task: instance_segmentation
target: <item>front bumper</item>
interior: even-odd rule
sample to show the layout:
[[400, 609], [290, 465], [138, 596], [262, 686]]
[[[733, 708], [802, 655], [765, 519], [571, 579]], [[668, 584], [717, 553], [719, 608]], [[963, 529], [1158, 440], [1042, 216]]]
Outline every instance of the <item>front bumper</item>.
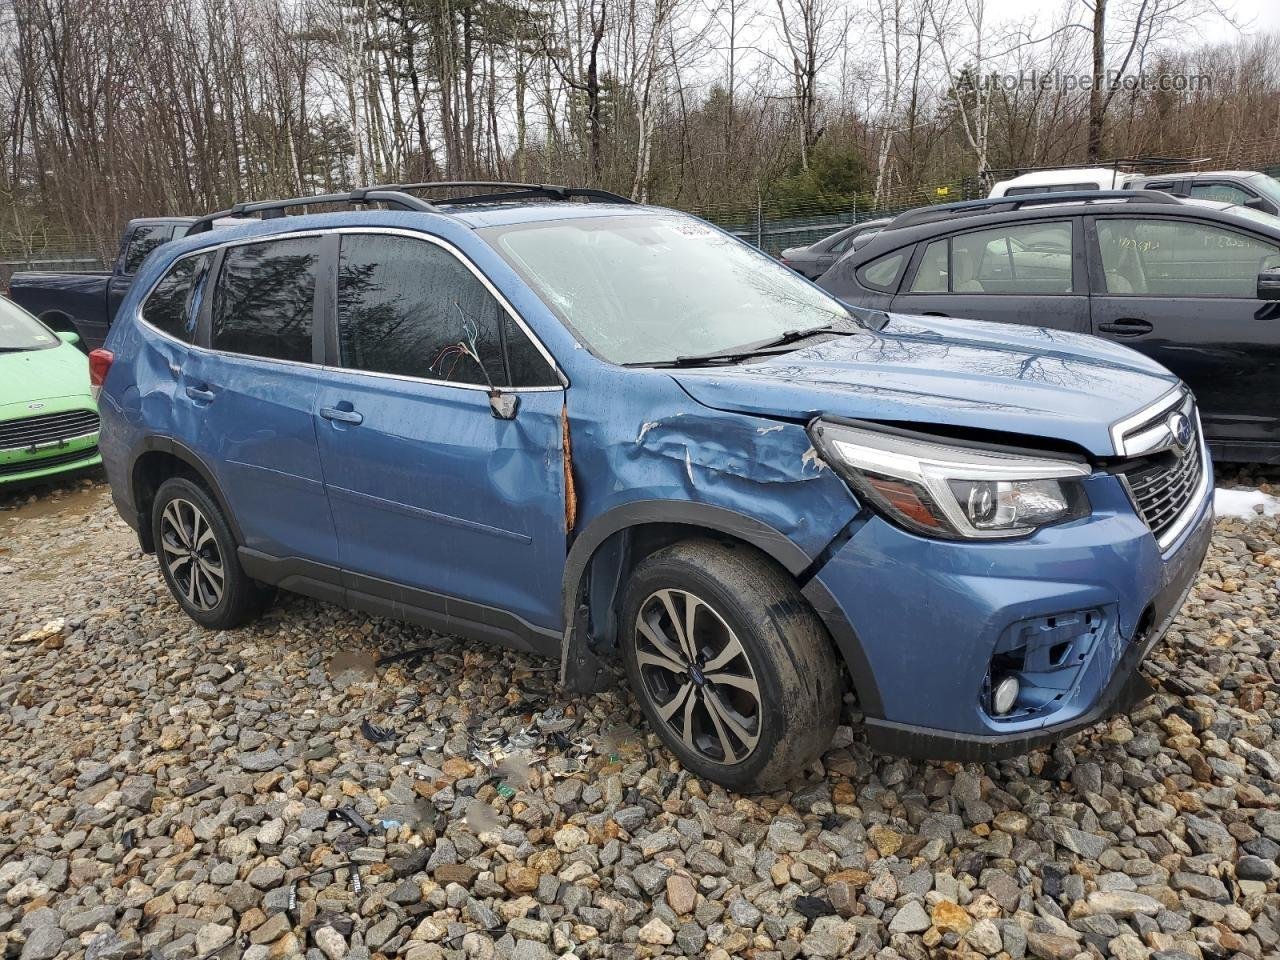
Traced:
[[[43, 440], [30, 447], [6, 446], [0, 449], [0, 487], [16, 486], [94, 467], [101, 463], [98, 446], [99, 432], [96, 425], [92, 430], [56, 440]], [[41, 399], [38, 415], [74, 414], [87, 416], [93, 412], [93, 404], [89, 396], [72, 396]], [[33, 415], [29, 402], [22, 402], [0, 406], [0, 422], [8, 426], [20, 424]]]
[[[919, 538], [873, 516], [862, 525], [811, 580], [805, 591], [843, 650], [862, 703], [870, 745], [878, 751], [928, 759], [989, 760], [1020, 754], [1128, 709], [1151, 692], [1137, 667], [1174, 620], [1198, 573], [1212, 532], [1212, 488], [1193, 509], [1196, 515], [1184, 534], [1163, 555], [1114, 476], [1096, 475], [1086, 483], [1094, 513], [1088, 520], [1047, 528], [1025, 540], [1001, 543], [948, 543]], [[1071, 662], [1048, 682], [1062, 685], [1036, 707], [1002, 719], [989, 715], [985, 695], [994, 655], [1015, 636], [1079, 621], [1083, 611], [1093, 625], [1087, 641], [1067, 646]]]

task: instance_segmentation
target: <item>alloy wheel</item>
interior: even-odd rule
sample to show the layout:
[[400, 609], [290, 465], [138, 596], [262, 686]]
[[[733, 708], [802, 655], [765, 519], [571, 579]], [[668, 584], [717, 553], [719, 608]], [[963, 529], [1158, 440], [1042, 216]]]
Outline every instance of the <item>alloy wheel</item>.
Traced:
[[725, 620], [704, 600], [685, 590], [665, 589], [652, 593], [640, 606], [634, 632], [635, 653], [643, 693], [657, 714], [684, 746], [716, 764], [739, 764], [751, 755], [760, 739], [762, 712], [760, 689], [744, 646]]
[[199, 610], [213, 610], [222, 599], [225, 583], [225, 571], [222, 558], [212, 526], [199, 508], [188, 500], [177, 498], [166, 504], [161, 516], [161, 544], [164, 564], [179, 592], [189, 605]]

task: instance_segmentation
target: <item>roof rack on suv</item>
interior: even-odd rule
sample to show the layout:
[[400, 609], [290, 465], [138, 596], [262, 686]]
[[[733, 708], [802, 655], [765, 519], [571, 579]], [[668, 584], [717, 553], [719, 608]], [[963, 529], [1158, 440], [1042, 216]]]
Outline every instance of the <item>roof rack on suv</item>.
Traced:
[[1097, 201], [1114, 202], [1138, 202], [1162, 204], [1182, 204], [1181, 200], [1169, 194], [1153, 190], [1083, 190], [1077, 191], [1050, 192], [981, 199], [918, 208], [899, 215], [884, 229], [893, 230], [951, 218], [1017, 210], [1027, 206]]
[[[186, 234], [191, 235], [210, 230], [217, 220], [227, 217], [240, 217], [258, 214], [265, 219], [284, 216], [286, 209], [319, 204], [337, 204], [366, 205], [380, 203], [399, 209], [422, 212], [442, 212], [441, 207], [539, 198], [556, 201], [583, 200], [630, 204], [634, 201], [611, 192], [589, 188], [577, 188], [554, 185], [496, 181], [437, 181], [405, 184], [388, 184], [359, 188], [348, 192], [270, 200], [238, 203], [226, 210], [208, 214], [195, 221]], [[459, 197], [440, 198], [433, 203], [411, 195], [408, 190], [461, 189], [486, 191]]]
[[376, 188], [380, 190], [393, 190], [476, 189], [481, 188], [488, 191], [466, 196], [441, 198], [434, 202], [439, 205], [463, 205], [479, 203], [491, 203], [538, 198], [560, 201], [579, 199], [612, 203], [633, 204], [633, 200], [611, 192], [592, 188], [567, 187], [558, 185], [500, 181], [431, 181], [415, 183], [388, 185]]
[[210, 230], [217, 220], [226, 217], [242, 217], [260, 214], [264, 220], [284, 216], [284, 211], [290, 208], [322, 204], [341, 204], [361, 205], [381, 203], [400, 209], [424, 212], [434, 211], [435, 207], [430, 203], [396, 190], [375, 187], [358, 189], [349, 192], [238, 203], [225, 210], [208, 214], [195, 221], [186, 234], [192, 235]]

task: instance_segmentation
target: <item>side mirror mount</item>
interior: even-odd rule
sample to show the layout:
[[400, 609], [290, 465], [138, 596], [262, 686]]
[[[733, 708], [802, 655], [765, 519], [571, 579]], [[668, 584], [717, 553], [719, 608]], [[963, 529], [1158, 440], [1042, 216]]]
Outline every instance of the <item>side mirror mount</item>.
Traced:
[[496, 390], [491, 390], [488, 396], [492, 415], [497, 419], [506, 420], [513, 420], [518, 412], [519, 404], [519, 396], [512, 393], [506, 393]]
[[57, 331], [56, 334], [61, 341], [67, 344], [76, 345], [82, 341], [79, 334], [73, 331]]
[[1259, 273], [1257, 279], [1256, 299], [1267, 301], [1280, 301], [1280, 266]]
[[1259, 210], [1266, 210], [1267, 206], [1266, 202], [1261, 197], [1252, 197], [1244, 201], [1243, 205], [1246, 207]]

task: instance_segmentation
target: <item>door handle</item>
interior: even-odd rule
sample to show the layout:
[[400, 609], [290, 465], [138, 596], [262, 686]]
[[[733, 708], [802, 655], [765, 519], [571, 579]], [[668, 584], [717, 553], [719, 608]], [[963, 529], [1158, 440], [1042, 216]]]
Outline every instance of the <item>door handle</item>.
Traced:
[[212, 402], [216, 397], [215, 393], [204, 387], [186, 386], [185, 391], [186, 395], [192, 400], [199, 404], [207, 404]]
[[926, 311], [921, 315], [932, 317], [945, 318], [949, 318], [949, 315], [945, 313], [937, 311]]
[[1118, 336], [1138, 336], [1152, 332], [1154, 328], [1150, 322], [1134, 318], [1121, 318], [1114, 322], [1099, 323], [1098, 331], [1114, 334]]
[[331, 421], [354, 425], [360, 425], [363, 421], [363, 415], [353, 410], [347, 410], [331, 407], [325, 407], [320, 410], [321, 417]]

